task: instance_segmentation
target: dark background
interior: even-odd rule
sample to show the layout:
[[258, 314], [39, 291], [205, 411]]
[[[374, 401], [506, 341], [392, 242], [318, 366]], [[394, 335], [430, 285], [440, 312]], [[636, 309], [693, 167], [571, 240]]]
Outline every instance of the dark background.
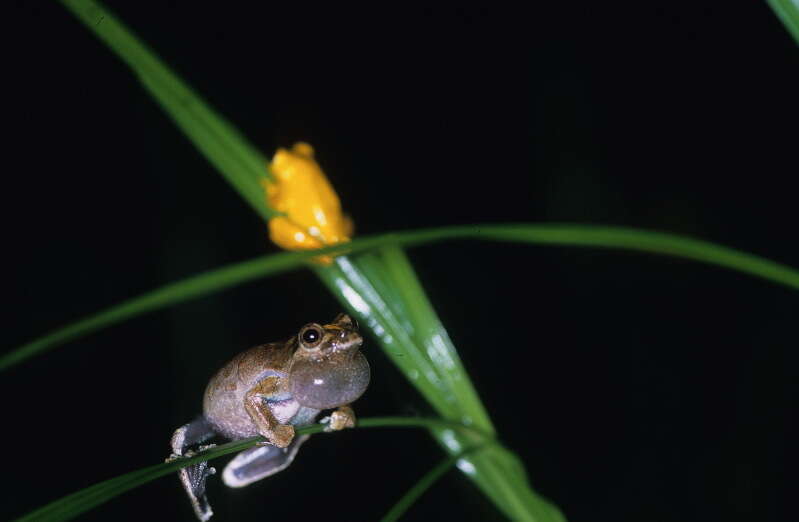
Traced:
[[[439, 225], [518, 221], [628, 225], [701, 237], [799, 267], [795, 223], [799, 50], [764, 2], [695, 2], [678, 7], [584, 5], [565, 10], [541, 6], [525, 12], [467, 10], [326, 12], [207, 4], [111, 3], [117, 14], [266, 154], [300, 139], [311, 142], [361, 234]], [[571, 521], [796, 520], [796, 291], [733, 272], [682, 260], [617, 251], [456, 242], [413, 249], [409, 254], [506, 444], [522, 457], [536, 489], [559, 505]], [[5, 349], [139, 293], [201, 271], [272, 252], [263, 224], [166, 118], [120, 62], [56, 3], [19, 4], [6, 12], [4, 165]], [[198, 413], [205, 381], [225, 360], [250, 345], [287, 337], [305, 322], [330, 319], [340, 308], [310, 272], [298, 270], [126, 322], [69, 344], [3, 373], [3, 486], [0, 519], [15, 516], [98, 481], [163, 460], [172, 430]], [[350, 520], [376, 520], [442, 455], [422, 430], [351, 431], [310, 441], [289, 471], [243, 490], [229, 490], [213, 479], [209, 494], [219, 520], [335, 518], [334, 510]], [[136, 489], [85, 515], [86, 520], [191, 520], [191, 511], [175, 479], [165, 478]], [[408, 519], [499, 519], [496, 511], [461, 474], [452, 471], [408, 512]], [[374, 383], [355, 408], [361, 416], [427, 414], [426, 405], [372, 344], [368, 348]]]

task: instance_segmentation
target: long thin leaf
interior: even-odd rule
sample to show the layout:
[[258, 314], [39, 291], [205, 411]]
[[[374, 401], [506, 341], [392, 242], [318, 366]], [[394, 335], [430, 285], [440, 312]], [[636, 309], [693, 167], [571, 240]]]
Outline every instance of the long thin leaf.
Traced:
[[63, 4], [92, 32], [108, 46], [133, 72], [166, 113], [254, 210], [266, 220], [275, 215], [275, 211], [267, 206], [259, 180], [267, 176], [267, 160], [239, 131], [206, 103], [108, 10], [92, 0], [62, 0]]
[[798, 45], [799, 43], [799, 0], [767, 0], [772, 9], [792, 36]]
[[338, 257], [335, 264], [316, 268], [317, 274], [336, 297], [374, 333], [384, 352], [423, 395], [439, 414], [449, 419], [457, 418], [454, 410], [456, 399], [449, 388], [445, 386], [438, 368], [433, 365], [416, 346], [389, 303], [383, 298], [372, 283], [352, 260], [350, 256]]
[[482, 449], [482, 445], [462, 451], [458, 454], [444, 459], [422, 476], [395, 504], [382, 518], [380, 522], [393, 522], [399, 520], [410, 507], [448, 471], [456, 464], [459, 459]]
[[727, 268], [758, 277], [795, 289], [799, 289], [799, 271], [785, 265], [751, 254], [702, 240], [658, 232], [619, 227], [605, 227], [557, 224], [509, 224], [505, 225], [479, 225], [424, 229], [362, 237], [350, 243], [299, 253], [281, 253], [254, 259], [207, 272], [157, 289], [85, 318], [14, 349], [0, 357], [0, 370], [4, 370], [46, 350], [85, 334], [114, 324], [138, 315], [234, 286], [258, 278], [283, 272], [303, 266], [308, 259], [324, 253], [360, 252], [392, 244], [410, 246], [456, 239], [472, 239], [552, 245], [626, 249], [685, 258]]
[[[149, 91], [197, 147], [220, 171], [258, 213], [267, 219], [276, 213], [265, 204], [263, 192], [257, 181], [266, 174], [266, 159], [236, 128], [215, 112], [109, 11], [93, 0], [61, 0], [64, 5], [91, 31], [122, 59], [137, 75]], [[785, 269], [772, 262], [765, 267], [762, 260], [720, 247], [708, 248], [709, 244], [662, 234], [658, 237], [651, 237], [637, 245], [631, 245], [629, 241], [641, 241], [634, 233], [618, 234], [619, 229], [607, 228], [608, 239], [596, 233], [593, 238], [577, 237], [573, 240], [585, 245], [626, 247], [663, 253], [673, 253], [662, 250], [678, 239], [674, 254], [723, 265], [779, 281], [797, 288], [797, 276], [785, 274]], [[799, 0], [768, 0], [772, 8], [799, 42]], [[561, 234], [560, 237], [541, 237], [539, 241], [566, 244], [571, 240]], [[436, 228], [428, 232], [436, 236]], [[575, 235], [582, 236], [581, 231], [575, 231]]]
[[142, 314], [206, 295], [210, 293], [232, 287], [259, 277], [276, 274], [299, 267], [309, 256], [302, 253], [282, 253], [274, 255], [262, 257], [213, 270], [175, 282], [120, 303], [95, 314], [86, 317], [36, 339], [0, 356], [0, 370], [4, 370], [29, 358], [76, 338]]
[[[125, 492], [196, 462], [215, 459], [225, 455], [242, 451], [255, 445], [263, 437], [253, 437], [225, 444], [198, 453], [194, 456], [146, 467], [96, 484], [52, 502], [21, 517], [18, 521], [42, 521], [53, 522], [69, 520]], [[483, 434], [466, 426], [438, 419], [398, 417], [376, 417], [359, 420], [357, 428], [428, 428], [449, 429], [468, 433], [475, 438], [493, 446], [498, 444], [487, 434]], [[313, 434], [323, 432], [324, 426], [318, 424], [297, 429], [297, 434]]]
[[[420, 351], [428, 356], [435, 367], [439, 369], [457, 402], [460, 422], [479, 427], [482, 431], [494, 432], [494, 427], [446, 330], [441, 323], [424, 290], [403, 250], [394, 244], [379, 248], [378, 263], [391, 281], [386, 286], [397, 289], [397, 295], [391, 300], [391, 304], [402, 303], [412, 324], [413, 336]], [[505, 501], [497, 504], [505, 506], [517, 501], [525, 506], [524, 513], [510, 511], [509, 515], [515, 519], [524, 519], [529, 513], [546, 509], [547, 502], [532, 491], [528, 484], [522, 463], [514, 454], [505, 455], [489, 451], [476, 459], [461, 456], [459, 468], [475, 471], [470, 475], [488, 495], [497, 499], [504, 497]], [[456, 455], [470, 443], [457, 435], [452, 436], [441, 430], [432, 430], [432, 434], [451, 455]], [[356, 256], [356, 264], [363, 266], [360, 262], [363, 256]]]
[[417, 343], [435, 366], [442, 369], [442, 374], [457, 398], [465, 417], [459, 420], [469, 425], [473, 424], [488, 432], [493, 432], [494, 428], [447, 332], [440, 321], [403, 250], [395, 245], [388, 245], [378, 250], [384, 265], [394, 284], [392, 286], [397, 289], [413, 323]]
[[[434, 311], [428, 310], [419, 302], [418, 288], [409, 292], [413, 298], [405, 301], [405, 292], [397, 289], [398, 285], [418, 285], [414, 272], [407, 267], [398, 268], [402, 275], [396, 279], [388, 273], [387, 264], [367, 254], [368, 263], [363, 263], [360, 255], [337, 259], [336, 264], [315, 268], [320, 278], [349, 311], [376, 332], [378, 343], [386, 354], [406, 376], [410, 382], [442, 417], [480, 428], [482, 432], [494, 433], [478, 397], [459, 393], [471, 384], [469, 377], [461, 366], [434, 363], [438, 356], [426, 357], [429, 346], [427, 334], [438, 335], [439, 329], [431, 330], [426, 326], [437, 321]], [[498, 452], [490, 448], [477, 454], [459, 458], [458, 466], [495, 504], [511, 520], [538, 522], [561, 522], [563, 518], [559, 511], [530, 487], [518, 457], [508, 451]], [[467, 433], [435, 428], [430, 430], [433, 436], [450, 455], [460, 454], [464, 449], [480, 443]], [[396, 317], [407, 313], [402, 310], [419, 305], [420, 313], [433, 314], [420, 321], [413, 320], [409, 331], [414, 333], [415, 340], [397, 324]], [[457, 390], [450, 385], [453, 380], [442, 377], [448, 373], [455, 374], [460, 384]], [[377, 288], [385, 289], [388, 294], [382, 294]], [[478, 425], [474, 419], [480, 419], [483, 425]], [[368, 273], [361, 269], [368, 266]], [[405, 308], [397, 307], [400, 302]], [[419, 364], [422, 372], [416, 370]]]

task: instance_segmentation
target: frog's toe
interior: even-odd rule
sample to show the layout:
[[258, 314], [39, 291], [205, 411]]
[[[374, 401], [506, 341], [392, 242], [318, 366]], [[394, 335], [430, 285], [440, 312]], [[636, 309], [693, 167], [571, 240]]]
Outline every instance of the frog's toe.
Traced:
[[241, 452], [226, 466], [222, 476], [224, 482], [227, 486], [235, 488], [243, 487], [281, 471], [290, 465], [301, 445], [310, 436], [304, 435], [295, 437], [289, 446], [285, 448], [280, 448], [273, 445], [257, 446]]
[[347, 406], [342, 406], [332, 413], [327, 428], [326, 426], [325, 431], [338, 431], [347, 428], [351, 428], [355, 427], [355, 414], [351, 407]]

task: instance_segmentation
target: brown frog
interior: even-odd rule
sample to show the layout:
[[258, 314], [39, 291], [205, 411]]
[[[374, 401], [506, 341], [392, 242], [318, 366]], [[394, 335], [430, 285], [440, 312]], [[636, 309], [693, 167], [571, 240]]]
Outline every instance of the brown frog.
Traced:
[[[355, 415], [349, 404], [361, 396], [369, 384], [370, 372], [368, 363], [359, 350], [363, 342], [356, 321], [346, 314], [340, 314], [329, 324], [308, 323], [294, 336], [284, 342], [256, 346], [236, 356], [211, 378], [204, 395], [203, 416], [176, 430], [171, 440], [172, 458], [194, 454], [191, 448], [206, 449], [203, 443], [218, 435], [232, 441], [259, 435], [267, 439], [240, 453], [225, 467], [222, 477], [228, 487], [242, 487], [283, 470], [290, 464], [308, 435], [295, 436], [295, 427], [313, 424], [322, 410], [334, 409], [331, 415], [321, 420], [328, 424], [327, 430], [338, 430], [355, 426]], [[205, 494], [206, 477], [216, 472], [205, 461], [180, 469], [179, 476], [199, 520], [208, 520], [213, 514]]]

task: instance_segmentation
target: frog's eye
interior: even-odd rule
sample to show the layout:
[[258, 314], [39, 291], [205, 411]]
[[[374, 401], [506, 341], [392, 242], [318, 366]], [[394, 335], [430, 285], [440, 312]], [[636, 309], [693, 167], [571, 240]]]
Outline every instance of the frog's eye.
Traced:
[[306, 326], [300, 333], [299, 338], [304, 348], [311, 349], [315, 348], [321, 341], [323, 333], [320, 326], [314, 324]]

